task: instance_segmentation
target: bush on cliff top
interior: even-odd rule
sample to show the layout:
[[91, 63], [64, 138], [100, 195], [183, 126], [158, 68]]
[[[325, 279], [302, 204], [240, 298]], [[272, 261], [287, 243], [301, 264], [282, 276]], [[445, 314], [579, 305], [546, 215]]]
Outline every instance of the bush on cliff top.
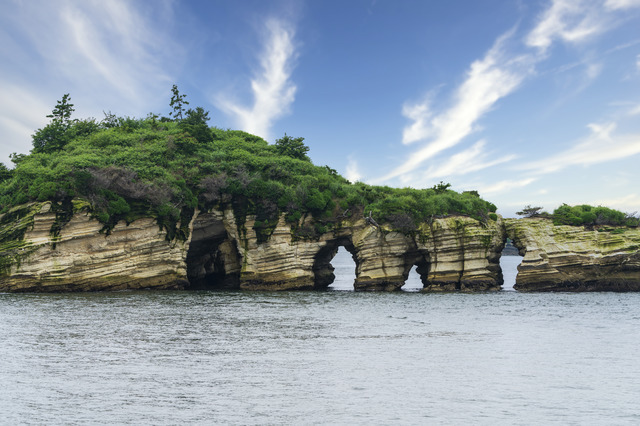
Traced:
[[636, 217], [632, 214], [626, 214], [620, 211], [601, 206], [596, 207], [588, 205], [583, 205], [571, 206], [564, 204], [554, 210], [552, 217], [555, 225], [590, 226], [600, 225], [621, 226], [636, 226], [640, 225], [640, 218]]
[[70, 119], [70, 98], [66, 95], [54, 110], [51, 123], [34, 133], [34, 147], [29, 155], [13, 154], [14, 170], [0, 167], [0, 212], [30, 201], [52, 201], [62, 205], [77, 196], [88, 200], [94, 215], [108, 229], [120, 220], [131, 221], [143, 216], [152, 216], [174, 236], [180, 235], [174, 226], [180, 221], [184, 224], [196, 208], [205, 209], [215, 206], [232, 206], [242, 228], [246, 214], [256, 214], [256, 229], [267, 237], [282, 212], [291, 223], [311, 214], [319, 225], [307, 232], [316, 233], [325, 232], [341, 219], [371, 213], [379, 223], [388, 223], [396, 229], [411, 233], [417, 223], [439, 216], [462, 213], [485, 221], [497, 209], [494, 205], [481, 199], [475, 191], [459, 194], [442, 184], [422, 190], [351, 183], [330, 168], [313, 165], [306, 154], [308, 150], [300, 138], [286, 136], [271, 146], [260, 137], [236, 130], [224, 130], [207, 126], [208, 113], [201, 108], [189, 109], [179, 118], [169, 118], [151, 114], [145, 118], [118, 117], [110, 113], [100, 122], [92, 118], [82, 120]]

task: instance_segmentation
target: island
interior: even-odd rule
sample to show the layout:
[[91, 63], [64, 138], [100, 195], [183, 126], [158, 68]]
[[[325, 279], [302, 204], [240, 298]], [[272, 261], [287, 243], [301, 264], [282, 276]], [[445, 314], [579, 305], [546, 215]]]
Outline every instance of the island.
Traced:
[[508, 237], [523, 256], [515, 288], [522, 291], [640, 291], [640, 233], [636, 219], [581, 211], [579, 221], [564, 210], [520, 219], [504, 219], [496, 214], [496, 206], [482, 199], [476, 191], [455, 192], [443, 181], [428, 189], [394, 188], [349, 182], [330, 167], [313, 165], [303, 138], [285, 135], [272, 145], [257, 136], [240, 131], [208, 127], [208, 113], [203, 108], [187, 109], [175, 85], [170, 117], [153, 114], [141, 119], [106, 114], [105, 120], [70, 118], [74, 107], [66, 94], [50, 115], [51, 123], [35, 132], [31, 154], [13, 154], [14, 169], [0, 165], [0, 292], [94, 291], [136, 289], [232, 289], [261, 290], [326, 289], [334, 280], [331, 262], [340, 246], [350, 252], [356, 265], [355, 290], [399, 291], [415, 265], [426, 292], [471, 292], [500, 290], [503, 283], [499, 260]]

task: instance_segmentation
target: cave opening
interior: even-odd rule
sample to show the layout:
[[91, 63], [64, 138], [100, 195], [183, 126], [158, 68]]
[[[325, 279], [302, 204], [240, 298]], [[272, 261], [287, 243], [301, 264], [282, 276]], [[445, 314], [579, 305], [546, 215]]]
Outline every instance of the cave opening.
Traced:
[[518, 248], [515, 247], [511, 239], [507, 238], [504, 249], [502, 250], [500, 258], [500, 266], [503, 278], [503, 285], [502, 289], [505, 291], [515, 291], [514, 286], [515, 285], [518, 272], [518, 267], [524, 258], [520, 254]]
[[421, 252], [417, 253], [413, 253], [405, 256], [405, 271], [403, 275], [405, 280], [405, 284], [401, 288], [402, 291], [413, 292], [421, 291], [428, 283], [428, 275], [430, 268], [429, 255], [425, 252]]
[[423, 289], [424, 285], [422, 282], [420, 274], [417, 272], [418, 266], [414, 265], [411, 269], [406, 280], [404, 285], [401, 288], [402, 291], [413, 292], [419, 291]]
[[343, 291], [353, 291], [357, 274], [358, 262], [355, 248], [349, 239], [345, 238], [331, 241], [316, 254], [313, 268], [315, 279], [315, 288]]
[[342, 246], [340, 246], [335, 256], [330, 263], [334, 269], [334, 281], [327, 288], [332, 290], [343, 291], [354, 291], [354, 284], [356, 277], [356, 264], [351, 254]]
[[230, 239], [222, 220], [213, 213], [205, 213], [198, 216], [194, 221], [191, 240], [186, 258], [188, 280], [190, 289], [199, 290], [228, 289], [239, 289], [239, 281], [240, 263], [238, 251], [235, 242]]

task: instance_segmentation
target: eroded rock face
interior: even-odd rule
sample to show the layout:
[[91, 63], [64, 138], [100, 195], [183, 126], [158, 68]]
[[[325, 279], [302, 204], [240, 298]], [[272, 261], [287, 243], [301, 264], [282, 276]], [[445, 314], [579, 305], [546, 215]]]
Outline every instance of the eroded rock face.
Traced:
[[115, 290], [146, 288], [171, 289], [183, 288], [188, 284], [185, 259], [188, 242], [167, 241], [165, 232], [160, 230], [154, 219], [147, 218], [138, 220], [128, 225], [119, 222], [108, 236], [99, 232], [104, 226], [85, 213], [76, 213], [62, 229], [58, 237], [54, 237], [50, 231], [57, 216], [51, 210], [51, 203], [41, 203], [39, 212], [33, 216], [33, 222], [24, 235], [24, 247], [18, 250], [29, 253], [15, 258], [8, 269], [0, 277], [0, 291], [41, 291], [45, 292]]
[[614, 229], [586, 230], [582, 227], [564, 226], [555, 226], [549, 219], [504, 219], [505, 227], [508, 235], [524, 257], [519, 269], [514, 288], [520, 291], [640, 291], [640, 230], [628, 228]]
[[501, 224], [495, 222], [485, 227], [473, 219], [462, 217], [435, 219], [431, 226], [424, 224], [416, 235], [407, 235], [371, 226], [362, 219], [351, 221], [345, 220], [335, 231], [324, 234], [316, 240], [296, 240], [292, 235], [291, 227], [281, 219], [268, 241], [258, 245], [252, 230], [252, 218], [247, 218], [246, 235], [232, 235], [238, 243], [242, 263], [240, 287], [250, 289], [298, 289], [325, 288], [333, 282], [333, 270], [330, 263], [339, 246], [344, 246], [352, 255], [356, 264], [356, 279], [354, 284], [355, 290], [380, 290], [391, 291], [400, 289], [404, 284], [412, 267], [416, 264], [426, 291], [483, 291], [500, 289], [502, 278], [498, 262], [504, 242], [504, 234]]
[[[483, 291], [500, 289], [502, 278], [498, 262], [505, 237], [501, 222], [490, 222], [486, 227], [467, 217], [453, 217], [434, 220], [432, 224], [425, 224], [412, 236], [369, 225], [364, 219], [345, 220], [334, 230], [312, 239], [299, 239], [282, 216], [269, 239], [260, 243], [253, 228], [256, 219], [250, 216], [239, 225], [231, 209], [223, 211], [195, 212], [190, 225], [190, 238], [186, 241], [169, 241], [153, 219], [140, 219], [128, 225], [120, 223], [107, 235], [100, 233], [102, 225], [85, 213], [78, 212], [62, 227], [58, 236], [53, 237], [52, 226], [57, 219], [49, 203], [41, 203], [18, 246], [4, 245], [0, 275], [0, 291], [87, 291], [144, 288], [235, 288], [255, 290], [320, 289], [330, 286], [334, 279], [331, 261], [340, 246], [344, 246], [352, 255], [356, 264], [356, 277], [354, 288], [358, 290], [398, 290], [405, 282], [412, 267], [416, 265], [426, 291]], [[312, 218], [306, 218], [297, 226], [312, 226]]]

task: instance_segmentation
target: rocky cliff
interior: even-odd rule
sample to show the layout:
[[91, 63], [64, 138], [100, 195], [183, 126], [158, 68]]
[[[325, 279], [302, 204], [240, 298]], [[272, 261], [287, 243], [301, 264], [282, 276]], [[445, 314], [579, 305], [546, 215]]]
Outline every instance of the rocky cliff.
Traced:
[[219, 288], [261, 290], [320, 289], [328, 287], [334, 280], [332, 260], [341, 245], [350, 252], [356, 265], [355, 289], [394, 291], [403, 286], [411, 269], [416, 265], [426, 292], [499, 290], [503, 282], [498, 260], [508, 236], [524, 257], [514, 287], [521, 291], [640, 291], [640, 229], [602, 227], [593, 231], [571, 226], [555, 226], [547, 219], [500, 219], [483, 225], [474, 219], [463, 217], [440, 218], [420, 225], [416, 231], [408, 234], [393, 231], [385, 226], [372, 226], [363, 218], [345, 219], [323, 234], [301, 233], [300, 229], [314, 229], [312, 217], [301, 218], [298, 223], [290, 224], [282, 216], [268, 238], [259, 238], [255, 230], [255, 218], [251, 216], [238, 220], [232, 209], [195, 212], [188, 226], [189, 234], [187, 240], [173, 239], [151, 218], [141, 218], [129, 224], [123, 222], [108, 230], [86, 211], [86, 203], [75, 201], [72, 215], [66, 218], [49, 202], [20, 206], [0, 217], [0, 291], [86, 291], [148, 288], [169, 289], [210, 289]]
[[53, 210], [50, 202], [18, 207], [0, 218], [0, 291], [82, 291], [157, 288], [161, 289], [182, 288], [187, 284], [187, 271], [185, 261], [189, 241], [168, 241], [153, 219], [147, 218], [138, 220], [128, 225], [121, 223], [117, 224], [108, 235], [102, 231], [103, 225], [78, 208], [69, 221], [57, 230], [60, 217]]
[[587, 230], [583, 227], [567, 226], [554, 226], [550, 219], [504, 219], [507, 234], [524, 257], [519, 269], [514, 288], [520, 291], [640, 291], [640, 229], [602, 227], [592, 230]]
[[498, 261], [505, 238], [502, 222], [489, 221], [486, 226], [468, 217], [437, 218], [431, 224], [422, 224], [417, 231], [409, 235], [370, 225], [363, 219], [346, 219], [329, 231], [318, 236], [302, 238], [295, 230], [313, 225], [310, 216], [291, 226], [282, 216], [267, 241], [259, 242], [254, 229], [255, 218], [249, 216], [239, 223], [232, 210], [202, 212], [196, 211], [189, 225], [189, 238], [185, 241], [169, 240], [153, 219], [143, 218], [128, 224], [120, 223], [108, 232], [82, 208], [79, 201], [72, 217], [62, 220], [49, 203], [37, 203], [15, 209], [0, 218], [0, 291], [83, 291], [145, 288], [229, 288], [277, 290], [290, 289], [322, 289], [331, 284], [334, 278], [330, 262], [340, 246], [344, 246], [352, 255], [356, 264], [355, 288], [359, 290], [398, 290], [415, 264], [427, 291], [476, 291], [499, 290], [503, 280]]

